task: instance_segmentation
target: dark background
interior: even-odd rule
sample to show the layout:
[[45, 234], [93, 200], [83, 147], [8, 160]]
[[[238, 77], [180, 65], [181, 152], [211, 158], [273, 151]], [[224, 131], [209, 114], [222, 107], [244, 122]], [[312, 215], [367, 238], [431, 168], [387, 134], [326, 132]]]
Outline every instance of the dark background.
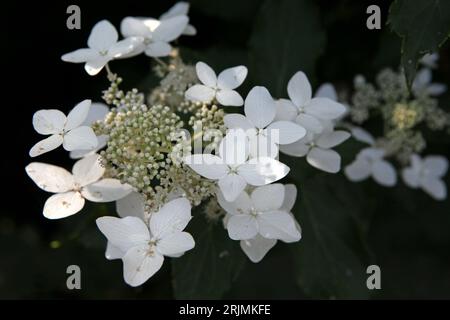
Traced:
[[[101, 90], [106, 89], [108, 83], [103, 73], [93, 78], [86, 74], [81, 66], [60, 61], [62, 54], [85, 46], [92, 26], [101, 19], [109, 19], [118, 29], [123, 16], [158, 16], [175, 2], [162, 1], [45, 1], [25, 3], [16, 1], [2, 4], [6, 33], [2, 38], [3, 64], [2, 84], [3, 132], [1, 159], [2, 205], [0, 211], [0, 298], [171, 298], [170, 264], [166, 263], [161, 271], [141, 288], [131, 289], [123, 283], [120, 261], [108, 262], [103, 255], [105, 242], [94, 223], [95, 216], [112, 210], [111, 206], [95, 206], [97, 211], [88, 210], [62, 221], [53, 221], [43, 218], [41, 211], [48, 194], [40, 190], [26, 177], [24, 168], [31, 160], [28, 155], [29, 148], [41, 138], [32, 128], [31, 119], [34, 112], [43, 108], [57, 108], [66, 112], [84, 98], [101, 101]], [[422, 192], [410, 190], [401, 185], [392, 189], [385, 189], [368, 182], [363, 184], [371, 198], [367, 199], [372, 205], [369, 239], [374, 259], [383, 269], [382, 290], [374, 294], [373, 298], [450, 298], [450, 213], [448, 201], [438, 204]], [[382, 8], [383, 26], [381, 31], [369, 31], [365, 26], [365, 8], [374, 1], [329, 1], [322, 0], [316, 2], [320, 10], [320, 18], [327, 31], [326, 47], [315, 68], [317, 76], [312, 86], [329, 81], [346, 90], [356, 73], [366, 74], [369, 79], [384, 66], [396, 67], [399, 63], [400, 41], [385, 25], [389, 1], [375, 1]], [[214, 1], [198, 0], [193, 2], [189, 17], [199, 33], [194, 37], [182, 36], [178, 42], [188, 61], [202, 59], [218, 70], [232, 65], [247, 64], [248, 58], [247, 48], [261, 2], [256, 0], [222, 0]], [[226, 297], [233, 298], [310, 298], [291, 278], [293, 266], [286, 254], [287, 246], [278, 244], [258, 266], [248, 264]], [[112, 68], [125, 78], [124, 88], [137, 87], [147, 92], [155, 80], [150, 74], [151, 62], [146, 56], [112, 62]], [[82, 290], [73, 292], [66, 289], [66, 267], [71, 264], [80, 265], [83, 277]], [[66, 7], [77, 3], [81, 8], [82, 30], [67, 30], [66, 25]], [[40, 157], [38, 161], [56, 164], [70, 168], [72, 162], [61, 148]], [[450, 64], [448, 44], [442, 50], [439, 70], [435, 76], [442, 82], [450, 83]], [[432, 151], [449, 155], [449, 137], [442, 134], [430, 137]], [[448, 112], [449, 93], [442, 98]], [[250, 67], [248, 86], [254, 82]]]

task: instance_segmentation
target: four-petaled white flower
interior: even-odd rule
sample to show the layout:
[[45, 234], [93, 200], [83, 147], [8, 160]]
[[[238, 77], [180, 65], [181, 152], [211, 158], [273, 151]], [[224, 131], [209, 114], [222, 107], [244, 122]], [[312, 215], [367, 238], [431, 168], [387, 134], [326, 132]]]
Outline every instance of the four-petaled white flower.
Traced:
[[102, 20], [94, 26], [88, 39], [88, 48], [79, 49], [63, 55], [61, 59], [66, 62], [79, 63], [85, 63], [85, 69], [88, 74], [92, 76], [98, 74], [108, 62], [114, 59], [121, 58], [133, 51], [135, 48], [142, 40], [137, 38], [130, 38], [118, 41], [118, 34], [114, 26], [108, 20]]
[[290, 100], [286, 99], [280, 99], [277, 103], [277, 119], [294, 121], [303, 127], [308, 131], [317, 134], [322, 132], [323, 128], [323, 121], [329, 121], [337, 119], [343, 115], [348, 110], [345, 106], [331, 99], [332, 96], [325, 97], [325, 95], [330, 95], [329, 88], [324, 92], [320, 92], [321, 96], [312, 97], [312, 88], [306, 76], [303, 72], [299, 71], [289, 80], [287, 89]]
[[291, 144], [280, 146], [280, 151], [290, 156], [301, 157], [306, 156], [307, 163], [316, 168], [331, 173], [336, 173], [340, 170], [341, 164], [341, 158], [338, 152], [331, 149], [347, 140], [351, 135], [347, 131], [335, 130], [333, 124], [329, 121], [325, 122], [323, 121], [321, 125], [323, 133], [317, 134], [310, 132], [302, 139]]
[[222, 106], [243, 106], [243, 100], [239, 93], [234, 90], [243, 83], [247, 75], [247, 68], [244, 66], [237, 66], [223, 70], [217, 77], [213, 69], [203, 62], [197, 62], [196, 67], [196, 72], [198, 77], [202, 84], [197, 84], [189, 88], [185, 93], [186, 99], [201, 102], [210, 102], [215, 98]]
[[191, 207], [188, 200], [184, 198], [181, 198], [171, 201], [164, 205], [158, 212], [152, 213], [148, 226], [143, 220], [137, 217], [129, 216], [124, 218], [110, 217], [110, 216], [98, 218], [96, 221], [99, 229], [106, 237], [111, 244], [123, 253], [122, 259], [124, 271], [123, 272], [125, 282], [131, 286], [135, 287], [143, 284], [161, 268], [164, 260], [164, 256], [171, 257], [178, 257], [195, 246], [194, 240], [190, 234], [183, 231], [187, 225], [191, 218]]
[[285, 186], [278, 183], [255, 188], [250, 195], [245, 191], [241, 193], [235, 201], [229, 202], [224, 199], [219, 191], [217, 195], [219, 203], [223, 209], [227, 212], [225, 226], [231, 239], [236, 240], [241, 240], [241, 247], [252, 262], [259, 262], [264, 256], [275, 244], [278, 239], [288, 243], [301, 240], [301, 231], [299, 226], [291, 212], [290, 212], [295, 202], [296, 193], [296, 189], [294, 185]]
[[437, 96], [443, 94], [447, 90], [447, 86], [442, 83], [432, 83], [432, 71], [428, 68], [423, 68], [418, 71], [414, 80], [412, 84], [412, 91], [417, 95], [423, 92], [431, 96]]
[[122, 20], [121, 25], [121, 32], [123, 36], [132, 39], [141, 39], [140, 43], [128, 54], [123, 57], [129, 57], [137, 55], [143, 52], [148, 56], [153, 57], [162, 57], [167, 56], [171, 53], [172, 48], [169, 42], [173, 41], [179, 37], [187, 27], [189, 19], [184, 15], [179, 15], [160, 20], [152, 18], [145, 18], [127, 17]]
[[275, 159], [268, 157], [261, 157], [248, 160], [248, 138], [243, 130], [232, 130], [223, 138], [219, 146], [218, 155], [206, 154], [197, 154], [188, 156], [183, 160], [196, 172], [206, 178], [218, 181], [218, 185], [224, 196], [227, 201], [234, 201], [245, 188], [247, 184], [255, 186], [260, 186], [272, 183], [285, 177], [289, 171], [289, 167]]
[[92, 128], [83, 124], [88, 114], [91, 104], [91, 100], [84, 100], [75, 106], [69, 113], [67, 117], [60, 111], [55, 109], [43, 110], [37, 111], [33, 116], [33, 124], [34, 128], [39, 134], [51, 136], [35, 144], [31, 149], [29, 154], [32, 158], [55, 149], [61, 145], [68, 151], [77, 150], [91, 150], [98, 146], [98, 140]]
[[305, 129], [299, 125], [291, 121], [274, 121], [276, 110], [275, 102], [266, 88], [257, 86], [251, 89], [245, 100], [245, 116], [240, 114], [229, 114], [224, 117], [224, 122], [228, 129], [241, 129], [245, 131], [249, 137], [251, 157], [265, 156], [274, 158], [278, 156], [278, 145], [290, 144], [304, 137], [306, 133]]
[[94, 154], [80, 160], [75, 163], [72, 170], [72, 174], [65, 169], [60, 167], [48, 164], [36, 162], [31, 163], [26, 167], [26, 171], [30, 178], [43, 190], [49, 192], [56, 193], [46, 200], [43, 211], [43, 215], [49, 219], [54, 219], [65, 218], [78, 212], [84, 207], [85, 199], [95, 202], [109, 202], [117, 200], [125, 196], [131, 192], [131, 187], [125, 184], [121, 184], [119, 180], [115, 179], [105, 178], [101, 179], [104, 173], [105, 169], [100, 163], [101, 159], [99, 155]]
[[402, 176], [405, 184], [412, 188], [421, 188], [436, 200], [445, 200], [447, 196], [447, 188], [442, 178], [446, 173], [448, 169], [448, 161], [445, 157], [430, 155], [422, 159], [417, 154], [413, 154], [411, 157], [410, 167], [403, 169]]
[[[190, 4], [188, 2], [180, 1], [175, 4], [167, 11], [161, 15], [159, 19], [161, 20], [165, 20], [176, 16], [187, 16], [189, 11]], [[196, 35], [197, 31], [195, 27], [190, 24], [188, 24], [185, 29], [184, 29], [182, 34], [192, 36]]]
[[354, 162], [347, 166], [344, 171], [348, 179], [356, 182], [364, 180], [371, 176], [372, 176], [375, 181], [381, 185], [390, 187], [395, 185], [397, 181], [397, 175], [394, 166], [385, 160], [384, 161], [385, 151], [382, 149], [370, 147], [361, 150], [358, 154]]
[[[87, 116], [82, 125], [90, 127], [97, 121], [101, 121], [104, 120], [109, 111], [108, 106], [103, 103], [92, 103]], [[106, 146], [108, 139], [108, 135], [101, 135], [97, 136], [98, 142], [97, 147], [91, 150], [82, 150], [84, 149], [70, 151], [70, 158], [75, 159], [79, 159], [85, 156], [90, 155], [95, 153]]]

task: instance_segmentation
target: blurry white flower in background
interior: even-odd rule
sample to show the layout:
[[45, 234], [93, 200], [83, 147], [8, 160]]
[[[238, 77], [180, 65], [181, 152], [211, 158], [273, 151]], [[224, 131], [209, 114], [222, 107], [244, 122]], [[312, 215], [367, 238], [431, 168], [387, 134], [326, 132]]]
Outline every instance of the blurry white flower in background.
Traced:
[[[173, 5], [168, 11], [164, 13], [160, 16], [160, 20], [164, 20], [177, 16], [187, 16], [189, 11], [190, 4], [187, 2], [180, 1]], [[182, 34], [184, 35], [188, 35], [192, 36], [196, 35], [197, 31], [195, 27], [190, 24], [188, 24], [184, 30]]]
[[197, 84], [189, 88], [185, 93], [186, 99], [201, 102], [210, 102], [215, 98], [222, 106], [240, 106], [244, 103], [242, 98], [238, 92], [234, 90], [243, 83], [247, 75], [248, 69], [244, 66], [238, 66], [230, 68], [224, 70], [217, 76], [213, 69], [203, 62], [197, 62], [196, 67], [196, 72], [198, 77], [202, 84]]
[[79, 63], [85, 63], [85, 69], [88, 74], [92, 76], [98, 74], [108, 62], [114, 59], [120, 58], [131, 52], [143, 40], [136, 38], [130, 38], [118, 41], [118, 34], [114, 26], [108, 20], [102, 20], [94, 26], [88, 39], [88, 48], [79, 49], [63, 55], [61, 59], [66, 62]]
[[106, 169], [101, 164], [100, 155], [94, 154], [78, 161], [73, 165], [72, 174], [63, 168], [48, 164], [35, 162], [29, 164], [26, 168], [26, 172], [36, 185], [45, 191], [55, 193], [57, 193], [46, 200], [43, 211], [43, 215], [49, 219], [58, 219], [67, 217], [78, 212], [84, 207], [85, 199], [95, 202], [109, 202], [117, 200], [125, 196], [131, 192], [131, 188], [129, 185], [121, 184], [119, 180], [107, 178], [101, 179]]
[[437, 53], [427, 53], [421, 58], [419, 62], [426, 67], [433, 69], [437, 68], [437, 63], [439, 59], [439, 54]]
[[41, 110], [37, 111], [33, 116], [33, 124], [34, 128], [39, 134], [51, 136], [35, 144], [30, 150], [29, 154], [32, 158], [55, 149], [61, 145], [68, 151], [79, 150], [93, 150], [98, 144], [97, 138], [92, 128], [83, 124], [88, 115], [91, 104], [91, 100], [84, 100], [75, 106], [69, 113], [67, 117], [60, 111], [55, 109]]
[[118, 251], [123, 253], [122, 258], [124, 271], [123, 273], [125, 282], [133, 287], [141, 285], [157, 272], [161, 267], [164, 261], [164, 256], [171, 257], [179, 257], [187, 251], [193, 249], [195, 245], [195, 241], [189, 233], [183, 231], [192, 217], [190, 204], [188, 200], [184, 198], [180, 198], [171, 201], [164, 205], [159, 211], [152, 214], [148, 226], [140, 217], [129, 216], [122, 218], [108, 216], [99, 218], [96, 221], [98, 227], [108, 240]]
[[442, 83], [432, 83], [432, 71], [428, 68], [423, 68], [418, 71], [414, 80], [412, 84], [412, 89], [415, 94], [418, 95], [423, 92], [431, 96], [437, 96], [443, 94], [447, 90], [447, 86]]
[[442, 156], [431, 155], [421, 159], [419, 155], [413, 154], [411, 157], [410, 166], [402, 170], [402, 176], [405, 184], [414, 189], [420, 188], [422, 189], [436, 200], [445, 200], [447, 197], [447, 187], [442, 179], [445, 175], [448, 169], [448, 160]]

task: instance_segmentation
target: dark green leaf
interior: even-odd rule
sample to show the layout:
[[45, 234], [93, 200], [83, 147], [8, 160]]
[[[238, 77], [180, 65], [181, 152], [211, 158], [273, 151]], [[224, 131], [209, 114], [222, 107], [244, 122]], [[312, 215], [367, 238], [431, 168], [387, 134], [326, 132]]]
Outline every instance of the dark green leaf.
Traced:
[[401, 62], [404, 69], [408, 86], [411, 86], [414, 79], [419, 59], [425, 54], [435, 51], [448, 39], [450, 30], [450, 1], [446, 0], [417, 0], [413, 1], [397, 0], [391, 5], [388, 22], [393, 30], [402, 38], [402, 55]]
[[259, 13], [250, 42], [250, 74], [258, 85], [266, 86], [272, 94], [278, 97], [285, 96], [287, 83], [291, 76], [296, 72], [300, 70], [304, 71], [310, 78], [314, 79], [315, 63], [322, 52], [325, 42], [325, 34], [320, 24], [318, 10], [312, 1], [304, 0], [269, 0], [264, 4]]

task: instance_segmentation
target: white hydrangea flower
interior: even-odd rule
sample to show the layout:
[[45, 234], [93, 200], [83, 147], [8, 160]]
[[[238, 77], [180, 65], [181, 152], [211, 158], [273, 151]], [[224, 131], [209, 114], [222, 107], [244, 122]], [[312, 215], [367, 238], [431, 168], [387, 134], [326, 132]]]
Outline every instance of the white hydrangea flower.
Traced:
[[291, 144], [280, 146], [280, 151], [290, 156], [301, 157], [306, 156], [307, 163], [316, 168], [331, 173], [335, 173], [339, 172], [341, 165], [341, 157], [336, 151], [331, 149], [347, 140], [351, 136], [349, 132], [341, 130], [334, 130], [334, 124], [330, 121], [322, 121], [321, 123], [322, 133], [316, 134], [310, 132], [302, 139]]
[[[299, 71], [288, 81], [288, 95], [290, 99], [280, 99], [277, 103], [277, 120], [289, 120], [294, 121], [303, 127], [308, 131], [317, 134], [321, 133], [323, 129], [322, 125], [324, 121], [328, 121], [335, 120], [344, 115], [347, 110], [345, 106], [331, 99], [335, 95], [330, 92], [330, 88], [325, 88], [326, 92], [318, 92], [323, 96], [312, 97], [312, 88], [306, 76], [303, 72]], [[329, 95], [327, 97], [322, 95]]]
[[108, 20], [102, 20], [94, 26], [88, 39], [88, 48], [79, 49], [63, 55], [61, 59], [66, 62], [77, 63], [85, 63], [85, 69], [88, 74], [92, 76], [98, 74], [108, 62], [114, 59], [122, 58], [127, 54], [133, 51], [137, 45], [139, 45], [142, 39], [136, 38], [130, 38], [118, 41], [118, 33], [114, 26]]
[[164, 261], [164, 256], [171, 257], [179, 257], [187, 251], [193, 249], [195, 245], [195, 241], [189, 233], [183, 231], [192, 217], [190, 204], [188, 200], [184, 198], [180, 198], [171, 201], [164, 205], [159, 211], [152, 214], [148, 225], [139, 217], [131, 216], [120, 218], [110, 216], [98, 218], [96, 221], [98, 227], [112, 245], [119, 251], [123, 253], [121, 257], [123, 263], [124, 273], [124, 279], [126, 283], [133, 287], [142, 285], [160, 269]]
[[436, 200], [445, 200], [447, 197], [447, 187], [442, 179], [445, 175], [448, 169], [448, 161], [445, 157], [433, 155], [427, 156], [422, 160], [418, 154], [412, 154], [410, 166], [402, 170], [402, 176], [405, 184], [414, 189], [418, 188], [422, 189]]
[[396, 171], [393, 165], [384, 159], [385, 151], [378, 148], [371, 147], [360, 150], [354, 162], [347, 166], [344, 171], [348, 179], [356, 182], [364, 180], [371, 176], [372, 176], [375, 181], [381, 185], [389, 187], [394, 186], [397, 181]]
[[431, 69], [427, 68], [423, 68], [418, 71], [414, 80], [412, 84], [412, 91], [417, 95], [424, 92], [431, 96], [438, 96], [446, 92], [447, 88], [446, 84], [440, 83], [432, 83], [432, 73]]
[[[160, 16], [160, 20], [166, 20], [166, 19], [178, 16], [187, 16], [189, 11], [190, 5], [188, 2], [180, 1], [173, 5], [168, 11], [164, 13]], [[188, 24], [184, 30], [182, 34], [192, 36], [196, 35], [197, 31], [195, 27], [190, 24]]]
[[159, 20], [152, 18], [143, 18], [127, 17], [122, 20], [121, 25], [121, 32], [123, 36], [132, 39], [141, 39], [140, 43], [129, 53], [124, 57], [129, 57], [144, 53], [150, 57], [161, 57], [168, 56], [172, 49], [170, 43], [179, 37], [187, 27], [189, 19], [184, 15], [179, 15], [161, 20]]
[[[106, 116], [109, 112], [109, 109], [107, 105], [103, 103], [92, 103], [87, 116], [85, 120], [82, 125], [85, 126], [91, 127], [95, 122], [100, 120], [104, 120]], [[82, 150], [84, 149], [70, 151], [70, 158], [75, 159], [79, 159], [85, 156], [90, 155], [96, 153], [107, 145], [108, 137], [107, 135], [101, 135], [97, 137], [98, 142], [96, 147], [92, 150]]]
[[84, 207], [85, 199], [94, 202], [109, 202], [117, 200], [125, 196], [132, 191], [130, 185], [121, 184], [119, 180], [115, 179], [105, 178], [101, 179], [104, 173], [105, 169], [101, 164], [99, 155], [95, 154], [86, 157], [76, 162], [73, 167], [72, 174], [65, 169], [60, 167], [48, 164], [35, 162], [31, 163], [25, 168], [28, 175], [39, 187], [45, 191], [55, 193], [55, 194], [48, 198], [44, 206], [43, 215], [49, 219], [58, 219], [67, 217], [78, 212]]
[[277, 160], [269, 157], [261, 157], [248, 160], [248, 139], [244, 131], [240, 130], [235, 130], [228, 132], [219, 145], [218, 155], [206, 154], [198, 154], [187, 156], [184, 160], [186, 164], [203, 177], [218, 181], [218, 185], [224, 196], [227, 201], [234, 201], [242, 192], [247, 185], [259, 186], [266, 185], [281, 179], [286, 176], [290, 169], [285, 165]]
[[244, 130], [249, 138], [250, 146], [250, 153], [251, 157], [266, 156], [274, 158], [278, 156], [278, 145], [290, 144], [302, 138], [306, 135], [306, 130], [299, 125], [291, 121], [274, 121], [276, 110], [275, 102], [266, 88], [256, 86], [250, 90], [245, 100], [245, 106], [244, 108], [245, 116], [240, 114], [229, 114], [224, 117], [224, 122], [227, 128], [232, 129], [240, 129]]
[[210, 102], [215, 98], [222, 106], [243, 106], [243, 100], [239, 93], [234, 90], [243, 83], [247, 75], [247, 68], [244, 66], [238, 66], [230, 68], [224, 70], [217, 76], [213, 69], [203, 62], [197, 62], [196, 67], [196, 72], [198, 77], [202, 84], [198, 84], [191, 87], [185, 92], [186, 99], [193, 101], [206, 102]]
[[51, 136], [36, 143], [30, 150], [29, 154], [32, 158], [55, 149], [61, 145], [68, 151], [79, 150], [93, 150], [98, 144], [98, 140], [92, 128], [83, 124], [88, 115], [91, 104], [91, 100], [84, 100], [75, 106], [69, 113], [67, 117], [61, 111], [54, 109], [38, 110], [33, 116], [33, 124], [34, 128], [39, 134]]

